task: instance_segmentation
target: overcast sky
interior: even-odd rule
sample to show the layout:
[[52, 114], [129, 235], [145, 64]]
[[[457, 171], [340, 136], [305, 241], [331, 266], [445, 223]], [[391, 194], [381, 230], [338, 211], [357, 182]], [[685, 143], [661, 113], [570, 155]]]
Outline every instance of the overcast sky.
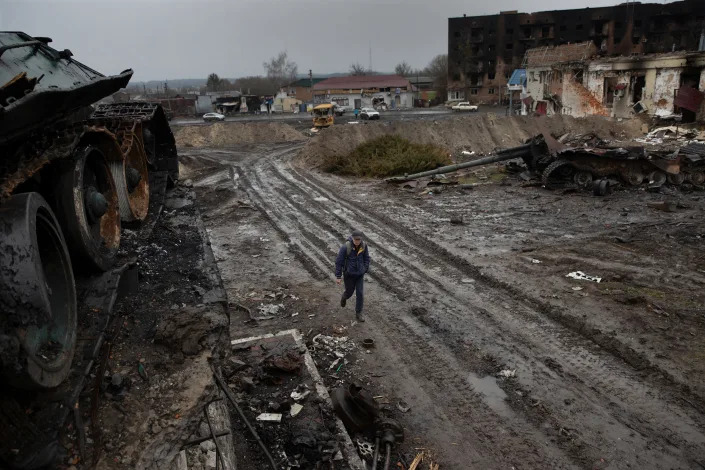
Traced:
[[115, 74], [127, 68], [135, 69], [134, 81], [205, 77], [212, 71], [225, 78], [264, 74], [262, 63], [284, 49], [298, 65], [299, 73], [307, 73], [310, 68], [315, 73], [347, 72], [351, 63], [358, 62], [367, 67], [371, 45], [373, 70], [391, 71], [398, 62], [405, 60], [413, 67], [424, 67], [434, 55], [447, 52], [447, 18], [465, 15], [495, 14], [502, 10], [538, 11], [554, 9], [607, 6], [622, 2], [618, 0], [534, 0], [529, 2], [516, 0], [149, 0], [138, 1], [0, 0], [0, 30], [21, 30], [31, 35], [52, 37], [55, 49], [72, 49], [76, 59], [105, 74]]

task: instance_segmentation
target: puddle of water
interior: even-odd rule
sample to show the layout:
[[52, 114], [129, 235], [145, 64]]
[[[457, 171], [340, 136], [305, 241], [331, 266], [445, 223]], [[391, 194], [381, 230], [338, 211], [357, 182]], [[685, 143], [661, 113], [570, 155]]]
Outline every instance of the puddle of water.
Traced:
[[480, 377], [473, 373], [469, 373], [467, 380], [470, 385], [477, 393], [482, 395], [485, 403], [494, 411], [501, 416], [508, 417], [513, 414], [511, 410], [508, 406], [505, 401], [507, 397], [506, 393], [498, 386], [496, 378], [491, 376]]

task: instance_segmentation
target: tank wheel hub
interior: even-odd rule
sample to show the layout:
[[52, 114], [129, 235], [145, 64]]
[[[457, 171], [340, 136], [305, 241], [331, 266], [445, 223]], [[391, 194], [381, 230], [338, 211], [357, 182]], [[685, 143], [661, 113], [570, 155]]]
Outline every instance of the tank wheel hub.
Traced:
[[109, 207], [109, 203], [103, 194], [97, 190], [94, 186], [91, 186], [86, 189], [85, 198], [85, 202], [91, 225], [97, 221], [104, 215], [107, 213]]

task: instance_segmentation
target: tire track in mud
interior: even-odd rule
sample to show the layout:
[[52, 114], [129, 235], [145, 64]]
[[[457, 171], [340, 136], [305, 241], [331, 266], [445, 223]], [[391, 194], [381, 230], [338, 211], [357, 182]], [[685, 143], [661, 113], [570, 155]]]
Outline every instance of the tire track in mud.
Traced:
[[[570, 369], [578, 371], [571, 375], [588, 390], [592, 388], [596, 392], [600, 391], [597, 397], [583, 397], [583, 401], [596, 398], [600, 401], [610, 403], [610, 395], [616, 391], [616, 396], [621, 397], [623, 402], [619, 407], [624, 415], [614, 416], [614, 411], [610, 410], [610, 414], [628, 428], [638, 430], [646, 437], [652, 438], [664, 431], [645, 424], [642, 416], [651, 413], [661, 414], [661, 418], [666, 418], [664, 422], [671, 422], [676, 427], [673, 419], [669, 419], [670, 412], [660, 413], [662, 408], [661, 403], [656, 402], [656, 406], [642, 410], [641, 416], [629, 416], [635, 414], [629, 409], [639, 402], [640, 396], [647, 396], [651, 390], [642, 386], [635, 386], [639, 378], [629, 378], [633, 382], [624, 384], [620, 387], [619, 380], [613, 380], [624, 372], [613, 364], [607, 364], [603, 359], [596, 356], [595, 358], [574, 360], [568, 365]], [[592, 355], [584, 349], [592, 344], [581, 344], [564, 346], [557, 342], [552, 342], [552, 336], [557, 335], [567, 336], [559, 330], [549, 332], [548, 339], [555, 351], [567, 352], [567, 357], [587, 357]], [[687, 447], [690, 440], [679, 438], [676, 431], [671, 431], [662, 440], [662, 445], [669, 445], [674, 442]], [[697, 442], [702, 440], [696, 427], [701, 427], [702, 423], [698, 426], [693, 424], [690, 430], [684, 433]], [[587, 382], [577, 378], [581, 371], [591, 372], [592, 380]], [[534, 323], [537, 319], [529, 314], [528, 321]], [[698, 450], [696, 445], [691, 455], [697, 455]], [[322, 195], [331, 197], [330, 193], [319, 191]], [[279, 177], [286, 178], [279, 167]], [[487, 313], [486, 318], [491, 319], [492, 315]], [[503, 326], [495, 323], [495, 329]], [[525, 342], [526, 348], [532, 345]], [[683, 412], [675, 414], [683, 416]], [[599, 407], [601, 409], [605, 409], [604, 405]], [[433, 279], [429, 280], [433, 282], [438, 283]], [[608, 378], [601, 379], [603, 375]], [[515, 355], [518, 351], [512, 351]], [[699, 414], [696, 418], [702, 418]]]
[[[454, 416], [449, 422], [462, 430], [461, 435], [467, 440], [481, 445], [483, 451], [480, 455], [482, 468], [492, 467], [501, 462], [531, 468], [547, 465], [552, 468], [565, 467], [570, 460], [560, 452], [547, 446], [534, 428], [522, 420], [510, 419], [505, 429], [497, 431], [497, 424], [503, 421], [466, 382], [467, 373], [460, 373], [465, 368], [457, 362], [456, 357], [418, 321], [387, 316], [384, 320], [393, 320], [395, 330], [384, 336], [394, 341], [399, 351], [404, 351], [403, 361], [419, 383], [424, 383], [426, 391], [430, 388], [435, 396], [444, 396], [444, 402], [434, 404], [444, 409], [444, 416]], [[309, 252], [329, 261], [336, 252], [341, 239], [337, 232], [308, 214], [304, 214], [276, 188], [266, 191], [267, 184], [264, 179], [261, 168], [255, 168], [247, 178], [252, 184], [251, 191], [264, 191], [268, 196], [266, 210], [271, 212], [278, 225], [285, 224], [286, 228], [302, 234], [310, 243], [318, 248]], [[374, 270], [384, 274], [370, 273], [374, 280], [385, 286], [384, 278], [391, 278], [387, 269], [379, 266]], [[322, 240], [309, 229], [317, 227], [319, 233], [332, 234], [328, 242]], [[533, 442], [527, 439], [526, 435], [535, 435]], [[386, 322], [380, 329], [390, 328]], [[425, 281], [420, 277], [418, 283]], [[491, 455], [491, 460], [485, 461]]]
[[[601, 348], [611, 353], [617, 358], [626, 362], [636, 370], [642, 372], [644, 379], [652, 381], [658, 386], [675, 387], [684, 397], [673, 396], [697, 410], [705, 408], [705, 398], [692, 393], [688, 385], [677, 380], [672, 374], [658, 366], [626, 344], [592, 326], [585, 320], [573, 317], [565, 313], [558, 307], [529, 296], [519, 289], [486, 273], [466, 259], [451, 252], [399, 223], [369, 211], [366, 214], [371, 214], [378, 224], [381, 220], [406, 240], [418, 240], [418, 244], [437, 255], [437, 258], [445, 260], [465, 275], [474, 279], [489, 288], [507, 292], [513, 298], [535, 311], [544, 314], [564, 327], [588, 339]], [[291, 175], [301, 183], [310, 185], [322, 194], [334, 192], [326, 184], [312, 176], [307, 177], [290, 165]], [[337, 198], [337, 203], [343, 206], [347, 205], [350, 212], [360, 217], [360, 212], [354, 209], [352, 205]], [[284, 177], [281, 167], [278, 172]]]
[[[407, 240], [419, 240], [418, 243], [437, 255], [436, 259], [442, 259], [466, 276], [471, 277], [489, 288], [507, 292], [513, 298], [535, 312], [542, 313], [562, 326], [584, 337], [628, 364], [641, 373], [643, 379], [650, 381], [658, 386], [676, 388], [673, 398], [698, 410], [705, 409], [705, 398], [693, 393], [687, 384], [680, 382], [671, 374], [658, 366], [626, 344], [592, 326], [585, 320], [573, 317], [565, 313], [558, 307], [529, 296], [519, 289], [486, 273], [466, 259], [451, 253], [446, 249], [402, 225], [372, 212], [372, 220], [377, 219], [376, 223], [382, 221], [399, 233]], [[326, 193], [330, 194], [334, 191], [318, 179], [314, 184], [311, 177], [306, 177], [292, 166], [292, 177], [305, 184], [309, 184], [322, 194]], [[348, 205], [350, 212], [359, 217], [360, 213]], [[338, 199], [335, 201], [342, 205], [350, 204]], [[280, 167], [278, 171], [282, 177], [286, 178]]]
[[[338, 241], [342, 235], [335, 227], [341, 225], [334, 222], [326, 222], [324, 219], [328, 217], [336, 217], [343, 222], [347, 219], [343, 216], [335, 212], [331, 213], [326, 207], [319, 202], [314, 200], [314, 194], [317, 192], [325, 196], [331, 196], [332, 190], [325, 191], [320, 189], [315, 183], [310, 182], [301, 175], [294, 182], [295, 174], [288, 178], [285, 171], [273, 164], [272, 154], [276, 153], [276, 158], [285, 158], [289, 156], [286, 150], [282, 152], [271, 152], [265, 160], [271, 165], [270, 174], [272, 169], [278, 174], [273, 174], [274, 179], [264, 175], [266, 168], [263, 169], [261, 163], [256, 164], [260, 174], [259, 185], [264, 185], [263, 178], [276, 183], [277, 177], [284, 184], [284, 188], [277, 188], [269, 193], [280, 197], [279, 203], [288, 206], [290, 213], [298, 214], [299, 216], [304, 215], [312, 221], [305, 223], [321, 233], [328, 233], [332, 234], [329, 244], [319, 238], [306, 229], [306, 233], [307, 242], [316, 246], [318, 249], [307, 253], [308, 254], [314, 253], [317, 258], [328, 261], [332, 255], [331, 248], [336, 251]], [[380, 224], [374, 217], [370, 218], [368, 213], [367, 215], [370, 221], [365, 224], [372, 224], [378, 232], [384, 232], [384, 236], [380, 236], [380, 240], [388, 241], [390, 246], [394, 246], [394, 250], [384, 252], [384, 256], [386, 256], [398, 263], [401, 259], [392, 251], [399, 251], [402, 249], [395, 247], [399, 244], [418, 251], [428, 263], [439, 264], [434, 261], [434, 251], [422, 246], [422, 250], [410, 243], [405, 243], [408, 239], [416, 241], [420, 236], [416, 234], [411, 234], [411, 239], [403, 232], [409, 229], [400, 230], [386, 220], [382, 221], [387, 227], [382, 226], [383, 230], [379, 230]], [[436, 326], [436, 330], [429, 332], [424, 330], [422, 335], [416, 334], [414, 345], [415, 349], [425, 352], [420, 356], [412, 356], [418, 359], [411, 362], [412, 371], [417, 362], [422, 363], [428, 361], [427, 357], [433, 357], [435, 356], [421, 346], [428, 347], [428, 344], [442, 342], [449, 336], [459, 336], [457, 329], [452, 328], [445, 328], [442, 324], [440, 327]], [[605, 402], [604, 397], [600, 398], [598, 392], [601, 387], [606, 387], [607, 392], [611, 391], [609, 378], [603, 381], [592, 384], [586, 384], [578, 379], [574, 372], [572, 374], [583, 389], [587, 389], [588, 391], [592, 388], [598, 397], [595, 397], [588, 393], [584, 397], [577, 393], [578, 397], [588, 402], [596, 401], [595, 406], [600, 409], [605, 409], [604, 404], [599, 402]], [[295, 232], [299, 230], [290, 226], [285, 228], [279, 227], [278, 221], [283, 214], [272, 211], [272, 215], [266, 212], [277, 205], [275, 201], [267, 199], [267, 203], [263, 197], [255, 196], [259, 201], [260, 208], [280, 234], [287, 234], [287, 230]], [[399, 318], [394, 332], [398, 337], [393, 334], [388, 336], [398, 342], [397, 343], [399, 350], [406, 353], [410, 349], [409, 345], [404, 342], [399, 343], [398, 339], [408, 335], [408, 329], [410, 328], [420, 331], [418, 327], [410, 323], [409, 318]], [[426, 283], [431, 284], [435, 290], [444, 295], [450, 295], [462, 301], [462, 296], [459, 297], [451, 291], [445, 288], [445, 285], [436, 279], [427, 276], [423, 277], [416, 277], [413, 282], [417, 284]], [[391, 275], [393, 268], [387, 269], [383, 269], [378, 264], [376, 259], [377, 268], [375, 266], [375, 271], [380, 273], [380, 276], [376, 276], [376, 281], [378, 277], [381, 285], [390, 286], [389, 282], [380, 282], [384, 279], [395, 279]], [[453, 386], [448, 378], [438, 377], [434, 375], [434, 379], [429, 386], [435, 386], [436, 381], [445, 385], [439, 389], [443, 395], [448, 386]], [[527, 360], [534, 359], [532, 354], [525, 356], [520, 348], [508, 348], [504, 355], [515, 356], [517, 355], [525, 357]], [[476, 313], [482, 317], [480, 318], [476, 316], [475, 321], [492, 322], [493, 314], [485, 310]], [[569, 442], [566, 446], [571, 452], [578, 453], [584, 451], [584, 446], [573, 442], [573, 446]], [[478, 404], [474, 403], [470, 404], [458, 402], [454, 405], [460, 409], [477, 409]], [[301, 194], [305, 202], [302, 204], [287, 194], [287, 189]], [[675, 435], [665, 437], [667, 442], [674, 442], [682, 445], [687, 442], [679, 438]], [[360, 219], [366, 219], [348, 206], [347, 211], [352, 213], [352, 218], [349, 214], [347, 220]], [[436, 358], [432, 363], [442, 363], [449, 364], [448, 353], [444, 352], [441, 356], [440, 361]], [[581, 465], [587, 465], [590, 457], [572, 455]], [[639, 427], [637, 422], [637, 428], [641, 428], [639, 432], [646, 432], [648, 438], [654, 438], [653, 428], [644, 429], [643, 426]], [[551, 369], [539, 366], [538, 376], [545, 374], [552, 375]], [[336, 195], [331, 200], [342, 207], [349, 203], [341, 201]], [[452, 268], [461, 272], [466, 273], [441, 256], [440, 257], [444, 263], [450, 264]], [[460, 384], [464, 384], [467, 390], [467, 384], [464, 378], [457, 374], [455, 378]], [[596, 363], [597, 372], [604, 371], [606, 367], [603, 363]], [[301, 217], [297, 217], [296, 220], [289, 219], [290, 224], [296, 222], [301, 229]], [[466, 321], [469, 319], [456, 314], [455, 319], [458, 321]], [[567, 355], [578, 354], [585, 351], [575, 350], [576, 351], [568, 350]], [[494, 322], [493, 328], [497, 329], [502, 327], [500, 323]], [[402, 264], [400, 268], [408, 270], [410, 266], [407, 264]], [[245, 173], [241, 167], [240, 172], [244, 180]], [[581, 368], [591, 367], [589, 361], [586, 366], [584, 363]], [[539, 459], [544, 468], [547, 461]], [[480, 344], [480, 349], [486, 349], [486, 344]], [[522, 346], [526, 349], [530, 344], [525, 342]], [[631, 429], [634, 423], [630, 423], [625, 425]], [[570, 377], [572, 373], [563, 373], [564, 376]], [[495, 289], [501, 289], [501, 286], [491, 286]], [[594, 445], [594, 438], [587, 441], [593, 440], [593, 443], [587, 444], [589, 446]], [[489, 420], [498, 421], [497, 416]], [[607, 370], [609, 376], [614, 373], [611, 371]], [[439, 333], [443, 333], [443, 338], [439, 338]], [[623, 421], [623, 417], [617, 417], [616, 419]], [[553, 380], [560, 380], [560, 377], [554, 377]], [[491, 445], [497, 445], [497, 442], [490, 442]], [[457, 282], [457, 279], [451, 278], [451, 281]], [[557, 461], [555, 466], [562, 466]], [[311, 263], [304, 262], [305, 267]], [[528, 321], [535, 320], [529, 316]], [[431, 367], [434, 372], [438, 369]], [[554, 349], [561, 347], [554, 345]], [[536, 461], [532, 460], [532, 461], [536, 467]], [[594, 456], [600, 454], [593, 452]], [[615, 410], [610, 409], [610, 414]], [[379, 219], [379, 215], [373, 214]], [[382, 252], [376, 247], [376, 251]], [[457, 357], [463, 357], [459, 353]], [[556, 426], [561, 423], [553, 423]], [[535, 447], [535, 444], [528, 446]], [[303, 253], [302, 257], [307, 257]], [[310, 260], [315, 263], [315, 259]], [[401, 265], [396, 265], [397, 269]], [[537, 365], [532, 368], [537, 369]], [[416, 268], [411, 266], [412, 270]], [[488, 455], [496, 454], [494, 452]], [[325, 265], [325, 261], [321, 262]], [[399, 279], [397, 275], [397, 283]], [[565, 351], [565, 347], [561, 350]], [[493, 425], [489, 422], [489, 426]], [[549, 435], [549, 437], [557, 437]]]

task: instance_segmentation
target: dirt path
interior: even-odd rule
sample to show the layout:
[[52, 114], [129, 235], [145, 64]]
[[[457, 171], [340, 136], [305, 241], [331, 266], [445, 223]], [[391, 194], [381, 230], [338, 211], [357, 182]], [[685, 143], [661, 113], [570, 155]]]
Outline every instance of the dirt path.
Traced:
[[[216, 181], [230, 180], [265, 218], [250, 227], [253, 236], [271, 240], [276, 249], [292, 254], [292, 260], [275, 253], [250, 260], [245, 280], [233, 267], [221, 271], [229, 296], [243, 295], [238, 282], [254, 285], [283, 280], [316, 298], [313, 324], [337, 321], [337, 290], [332, 288], [332, 261], [341, 242], [353, 226], [366, 232], [374, 262], [367, 289], [369, 321], [349, 328], [353, 338], [374, 337], [379, 346], [375, 354], [367, 356], [365, 366], [370, 376], [383, 375], [379, 382], [410, 404], [413, 410], [402, 417], [406, 430], [439, 453], [442, 468], [686, 468], [705, 464], [705, 417], [702, 412], [702, 395], [688, 387], [683, 374], [667, 374], [664, 364], [629, 346], [629, 340], [606, 338], [584, 321], [578, 323], [565, 302], [544, 299], [536, 281], [529, 281], [516, 265], [485, 257], [493, 252], [486, 241], [497, 238], [502, 224], [491, 225], [477, 214], [479, 250], [462, 250], [469, 234], [450, 233], [438, 226], [448, 209], [390, 195], [375, 184], [348, 182], [301, 170], [290, 163], [302, 144], [272, 144], [241, 151], [195, 151], [186, 157], [192, 165], [212, 168], [199, 176], [203, 189]], [[517, 212], [520, 220], [542, 208], [514, 197], [513, 204], [500, 202], [485, 218], [492, 222]], [[211, 236], [218, 259], [218, 245], [234, 244], [249, 235], [218, 230], [217, 223], [212, 227], [222, 238]], [[233, 201], [213, 199], [219, 212], [233, 211]], [[498, 377], [499, 371], [515, 371], [515, 377]], [[503, 197], [495, 192], [476, 196], [482, 198]], [[290, 327], [290, 317], [276, 324]], [[544, 258], [548, 264], [551, 252], [547, 248]], [[525, 188], [525, 197], [537, 189]]]

